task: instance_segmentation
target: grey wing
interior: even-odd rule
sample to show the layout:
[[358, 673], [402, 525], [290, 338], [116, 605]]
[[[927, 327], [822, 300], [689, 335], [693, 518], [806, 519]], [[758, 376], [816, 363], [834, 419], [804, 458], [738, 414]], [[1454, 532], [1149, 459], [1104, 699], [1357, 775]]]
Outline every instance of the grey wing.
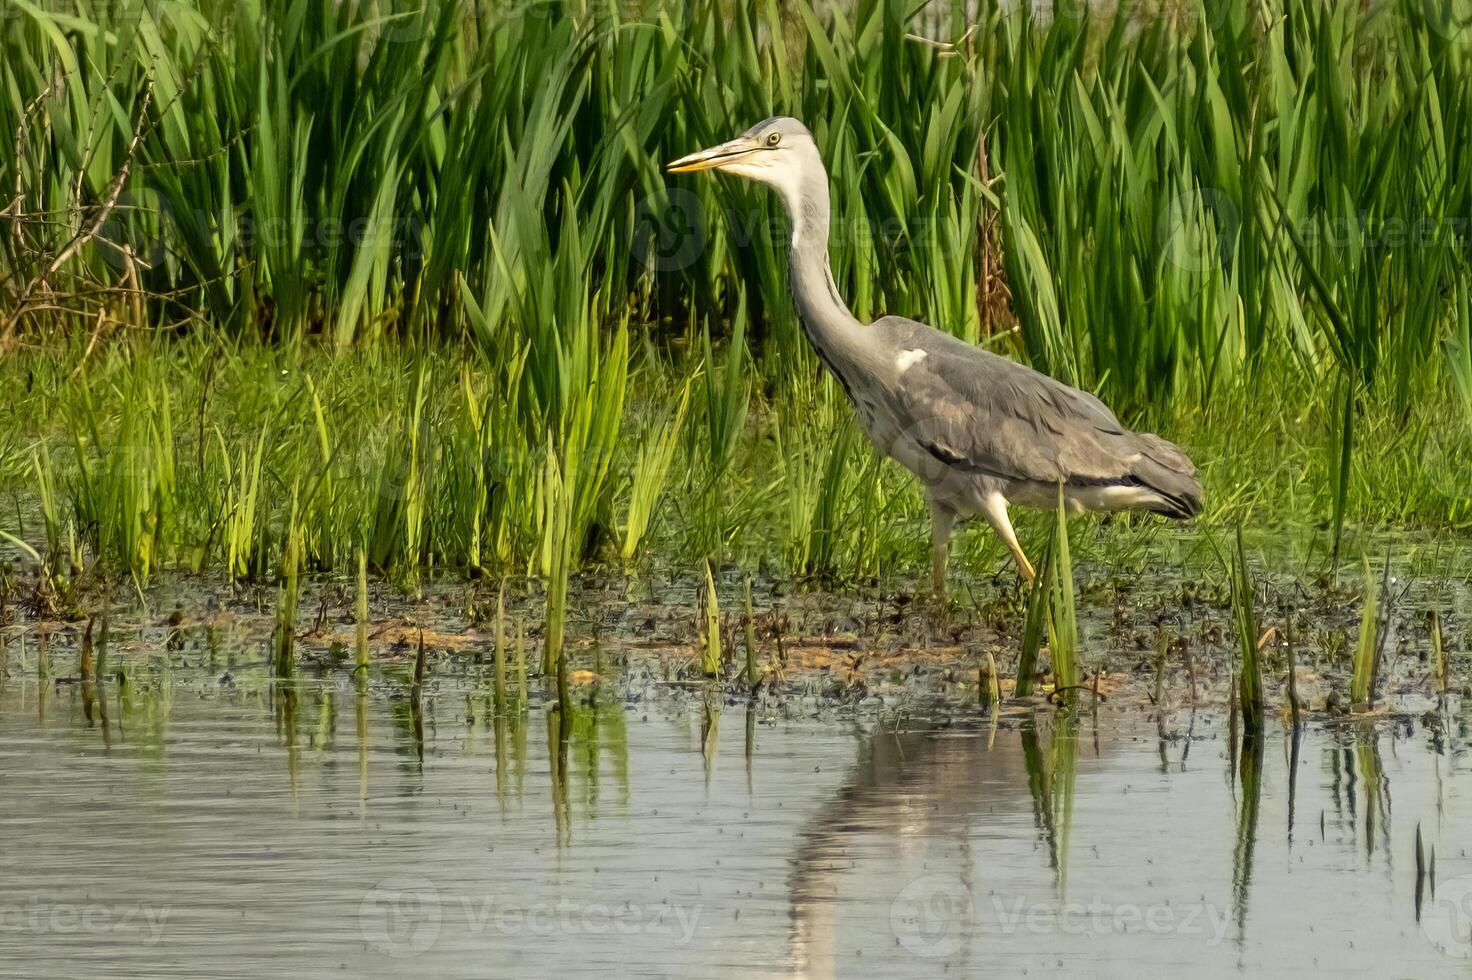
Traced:
[[1132, 433], [1095, 397], [1008, 359], [975, 347], [916, 321], [889, 316], [875, 323], [891, 349], [926, 352], [924, 358], [912, 354], [891, 396], [902, 425], [931, 453], [947, 464], [1008, 479], [1051, 484], [1165, 483], [1162, 492], [1199, 500], [1200, 489], [1191, 478], [1195, 468], [1178, 448], [1154, 435]]

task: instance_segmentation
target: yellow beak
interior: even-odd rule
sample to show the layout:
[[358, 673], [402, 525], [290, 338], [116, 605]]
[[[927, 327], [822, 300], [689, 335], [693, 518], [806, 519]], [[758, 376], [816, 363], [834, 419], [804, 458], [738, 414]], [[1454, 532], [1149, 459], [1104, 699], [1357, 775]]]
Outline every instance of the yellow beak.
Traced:
[[684, 173], [718, 168], [746, 157], [761, 148], [756, 140], [746, 137], [741, 137], [723, 144], [682, 157], [665, 165], [668, 173]]

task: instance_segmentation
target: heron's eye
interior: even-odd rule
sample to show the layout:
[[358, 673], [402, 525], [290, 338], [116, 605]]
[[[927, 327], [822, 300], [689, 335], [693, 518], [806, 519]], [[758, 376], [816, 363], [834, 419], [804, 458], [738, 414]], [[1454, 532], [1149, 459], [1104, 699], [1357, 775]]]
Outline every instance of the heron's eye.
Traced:
[[766, 137], [766, 142], [769, 147], [775, 147], [781, 142], [781, 134], [778, 132], [772, 132]]

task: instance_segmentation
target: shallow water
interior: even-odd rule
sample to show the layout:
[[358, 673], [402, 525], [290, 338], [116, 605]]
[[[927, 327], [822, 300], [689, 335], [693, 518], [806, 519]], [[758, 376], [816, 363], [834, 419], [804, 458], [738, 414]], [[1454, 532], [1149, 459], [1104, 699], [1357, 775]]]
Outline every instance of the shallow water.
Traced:
[[[1357, 728], [1309, 727], [1292, 758], [1292, 740], [1274, 728], [1256, 752], [1236, 752], [1221, 719], [1171, 715], [1160, 738], [1153, 720], [1125, 711], [1063, 724], [1046, 708], [1030, 723], [895, 732], [890, 719], [813, 703], [743, 703], [609, 685], [583, 689], [569, 726], [542, 705], [495, 719], [484, 678], [435, 675], [416, 704], [406, 688], [380, 677], [361, 700], [341, 675], [274, 686], [259, 668], [221, 673], [156, 665], [96, 692], [39, 678], [12, 662], [0, 706], [0, 974], [31, 977], [106, 975], [403, 974], [469, 976], [602, 971], [610, 975], [897, 975], [1057, 969], [1115, 975], [1189, 968], [1210, 973], [1358, 970], [1425, 976], [1465, 970], [1472, 953], [1472, 782], [1466, 721], [1459, 712]], [[1436, 874], [1417, 917], [1416, 830]]]

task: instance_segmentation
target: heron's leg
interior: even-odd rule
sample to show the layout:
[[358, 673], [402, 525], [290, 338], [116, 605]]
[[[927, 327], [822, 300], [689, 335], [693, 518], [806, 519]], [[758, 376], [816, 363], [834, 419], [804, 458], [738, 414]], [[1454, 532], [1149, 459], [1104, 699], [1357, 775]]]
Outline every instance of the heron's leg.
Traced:
[[929, 503], [932, 520], [932, 589], [936, 596], [944, 596], [946, 575], [948, 544], [956, 516], [956, 512], [931, 496]]
[[1036, 573], [1020, 545], [1008, 517], [1006, 499], [999, 493], [994, 492], [986, 497], [985, 506], [982, 512], [988, 522], [1007, 545], [1022, 576], [1030, 584], [1034, 581]]

